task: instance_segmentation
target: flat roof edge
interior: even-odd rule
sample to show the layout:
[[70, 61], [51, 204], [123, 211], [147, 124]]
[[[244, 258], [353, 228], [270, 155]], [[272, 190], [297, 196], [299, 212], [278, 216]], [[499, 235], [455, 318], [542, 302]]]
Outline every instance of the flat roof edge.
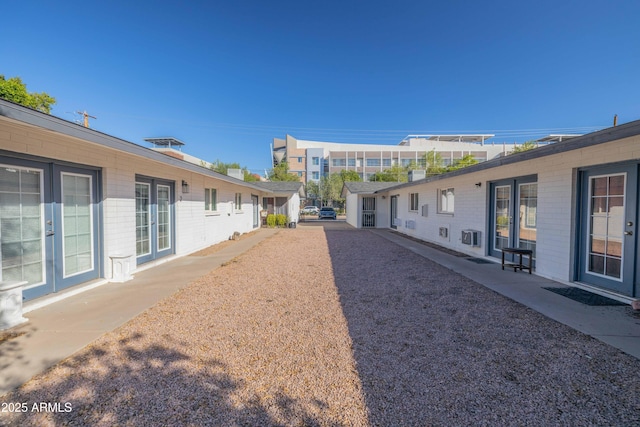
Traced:
[[197, 165], [175, 158], [131, 142], [66, 120], [52, 115], [28, 108], [0, 98], [0, 116], [53, 132], [78, 139], [105, 147], [173, 166], [185, 170], [218, 179], [222, 181], [243, 186], [265, 192], [271, 192], [271, 190], [259, 187], [238, 179], [226, 176]]
[[497, 167], [548, 156], [589, 147], [626, 138], [640, 135], [640, 120], [630, 122], [580, 136], [561, 142], [543, 146], [535, 149], [509, 155], [490, 160], [450, 172], [438, 175], [376, 191], [378, 193], [412, 186], [453, 177], [472, 173]]

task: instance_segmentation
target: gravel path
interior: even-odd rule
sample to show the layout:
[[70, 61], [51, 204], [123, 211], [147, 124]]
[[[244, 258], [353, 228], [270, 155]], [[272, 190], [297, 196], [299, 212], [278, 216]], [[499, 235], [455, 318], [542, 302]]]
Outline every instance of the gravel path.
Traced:
[[71, 403], [71, 412], [0, 415], [0, 423], [19, 425], [136, 425], [285, 426], [447, 425], [638, 425], [640, 421], [640, 361], [540, 315], [434, 263], [363, 230], [335, 230], [309, 226], [281, 232], [184, 289], [3, 398], [3, 402], [48, 402]]

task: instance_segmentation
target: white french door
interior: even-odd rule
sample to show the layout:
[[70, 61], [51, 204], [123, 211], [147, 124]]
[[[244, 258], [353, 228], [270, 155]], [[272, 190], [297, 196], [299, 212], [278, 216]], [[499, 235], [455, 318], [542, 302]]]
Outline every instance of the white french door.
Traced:
[[101, 273], [100, 255], [101, 251], [100, 237], [99, 182], [99, 170], [20, 159], [0, 158], [0, 281], [27, 281], [22, 293], [25, 299], [31, 299], [97, 278]]
[[174, 250], [174, 197], [173, 193], [174, 183], [166, 180], [137, 176], [135, 185], [136, 229], [136, 249], [137, 263], [140, 264], [172, 254]]

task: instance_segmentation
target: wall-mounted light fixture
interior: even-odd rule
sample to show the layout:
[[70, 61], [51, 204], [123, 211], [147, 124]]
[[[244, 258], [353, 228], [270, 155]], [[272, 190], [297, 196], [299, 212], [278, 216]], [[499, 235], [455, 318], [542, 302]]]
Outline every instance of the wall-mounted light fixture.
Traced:
[[182, 180], [182, 193], [184, 194], [188, 194], [189, 192], [189, 184], [184, 180]]
[[483, 183], [479, 182], [475, 184], [476, 187], [480, 187], [483, 185], [481, 184]]
[[385, 195], [382, 195], [382, 198], [383, 200], [387, 198], [386, 197]]

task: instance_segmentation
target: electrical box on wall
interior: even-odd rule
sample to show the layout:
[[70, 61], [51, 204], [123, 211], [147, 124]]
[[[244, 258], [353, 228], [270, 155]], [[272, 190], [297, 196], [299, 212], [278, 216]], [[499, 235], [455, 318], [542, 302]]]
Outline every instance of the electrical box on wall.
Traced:
[[480, 246], [480, 232], [475, 230], [462, 230], [462, 237], [461, 239], [463, 244], [478, 247]]
[[439, 227], [439, 237], [446, 240], [449, 240], [449, 227], [447, 226], [443, 227]]

